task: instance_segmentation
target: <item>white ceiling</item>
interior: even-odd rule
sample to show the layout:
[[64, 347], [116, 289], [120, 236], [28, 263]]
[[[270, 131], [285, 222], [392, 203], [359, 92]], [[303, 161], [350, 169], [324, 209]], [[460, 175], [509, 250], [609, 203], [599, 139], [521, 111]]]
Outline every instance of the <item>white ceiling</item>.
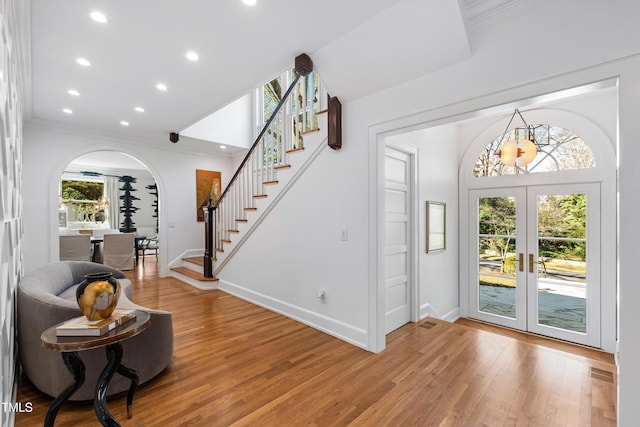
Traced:
[[[539, 4], [539, 0], [423, 0], [258, 0], [255, 7], [246, 6], [241, 0], [163, 0], [31, 0], [31, 54], [32, 98], [28, 106], [32, 120], [61, 123], [68, 126], [166, 143], [169, 132], [184, 129], [238, 98], [291, 65], [294, 57], [304, 51], [311, 56], [321, 77], [331, 92], [343, 102], [455, 64], [470, 58], [469, 28], [500, 20], [500, 10], [523, 9], [525, 4]], [[90, 20], [89, 13], [95, 10], [101, 10], [108, 18], [106, 25]], [[201, 58], [197, 63], [184, 58], [188, 50], [195, 50]], [[85, 56], [93, 65], [81, 68], [74, 60]], [[154, 86], [159, 82], [165, 83], [169, 90], [160, 93]], [[69, 96], [68, 89], [77, 89], [81, 96]], [[133, 111], [136, 106], [145, 108], [144, 114]], [[73, 114], [63, 114], [63, 108], [73, 109]], [[119, 124], [124, 120], [131, 124], [127, 128]]]

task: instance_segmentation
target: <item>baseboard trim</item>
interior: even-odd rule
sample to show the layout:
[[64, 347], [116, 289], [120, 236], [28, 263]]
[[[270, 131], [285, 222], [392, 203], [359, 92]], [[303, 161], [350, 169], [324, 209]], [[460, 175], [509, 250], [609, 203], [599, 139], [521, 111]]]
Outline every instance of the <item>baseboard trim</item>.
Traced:
[[427, 303], [420, 307], [420, 314], [419, 319], [422, 320], [428, 317], [431, 317], [446, 321], [453, 323], [460, 318], [460, 307], [456, 307], [445, 314], [441, 315], [433, 308], [431, 304]]
[[218, 283], [218, 289], [242, 299], [292, 319], [342, 340], [353, 345], [367, 350], [368, 335], [366, 330], [338, 321], [308, 310], [262, 294], [221, 279]]
[[444, 320], [452, 323], [456, 321], [461, 317], [460, 314], [460, 309], [461, 308], [457, 307], [447, 313], [443, 316], [442, 315], [441, 320]]

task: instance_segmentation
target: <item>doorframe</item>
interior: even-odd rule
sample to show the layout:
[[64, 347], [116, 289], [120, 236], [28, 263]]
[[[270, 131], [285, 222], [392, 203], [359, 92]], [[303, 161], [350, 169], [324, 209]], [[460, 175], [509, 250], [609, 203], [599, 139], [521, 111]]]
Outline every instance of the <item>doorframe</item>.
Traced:
[[369, 213], [369, 259], [375, 261], [369, 263], [369, 275], [370, 290], [369, 294], [368, 349], [377, 353], [383, 351], [386, 346], [385, 319], [385, 281], [384, 256], [385, 230], [384, 211], [385, 205], [384, 196], [386, 175], [385, 170], [385, 150], [387, 146], [406, 153], [410, 156], [411, 168], [410, 176], [411, 188], [411, 229], [410, 233], [412, 237], [411, 246], [410, 266], [411, 276], [411, 321], [417, 323], [419, 314], [419, 295], [418, 228], [418, 175], [417, 166], [418, 148], [400, 143], [389, 143], [387, 137], [411, 131], [412, 126], [402, 126], [389, 128], [387, 124], [369, 128], [369, 141], [375, 141], [375, 148], [369, 159], [369, 169], [370, 183], [376, 183], [369, 187], [370, 206]]
[[[469, 228], [469, 190], [522, 186], [536, 186], [578, 183], [599, 183], [601, 207], [611, 207], [607, 209], [601, 209], [601, 261], [601, 284], [600, 349], [615, 354], [618, 331], [617, 320], [617, 225], [616, 158], [614, 143], [598, 124], [578, 114], [567, 111], [548, 108], [541, 108], [523, 112], [530, 123], [550, 123], [567, 129], [581, 136], [591, 149], [596, 161], [596, 168], [556, 172], [535, 173], [523, 175], [476, 178], [472, 176], [472, 171], [478, 155], [488, 142], [504, 132], [504, 124], [508, 119], [508, 114], [497, 118], [473, 138], [462, 158], [459, 170], [459, 188], [460, 247], [467, 247], [472, 243]], [[460, 251], [460, 301], [461, 317], [468, 317], [471, 302], [470, 283], [470, 259], [467, 251]]]
[[[471, 318], [523, 331], [595, 347], [601, 348], [602, 302], [602, 257], [601, 182], [581, 182], [579, 183], [556, 183], [548, 185], [522, 185], [493, 188], [471, 189], [467, 190], [469, 205], [468, 215], [469, 245], [467, 254], [469, 261], [469, 284], [468, 288], [469, 294], [468, 314]], [[537, 252], [538, 234], [537, 196], [541, 194], [556, 195], [582, 193], [587, 196], [587, 209], [586, 213], [587, 229], [587, 276], [586, 301], [587, 329], [585, 333], [573, 332], [568, 329], [544, 325], [538, 322], [538, 276], [533, 280], [530, 263], [526, 257]], [[513, 278], [518, 281], [515, 296], [516, 318], [505, 317], [478, 309], [479, 289], [477, 262], [478, 262], [478, 242], [477, 237], [478, 217], [474, 202], [483, 197], [514, 197], [517, 204], [517, 240], [515, 252], [525, 256], [521, 269], [518, 267]]]
[[[474, 187], [470, 182], [472, 168], [480, 151], [490, 139], [504, 132], [504, 125], [516, 107], [521, 109], [561, 98], [577, 91], [597, 90], [618, 85], [618, 78], [600, 70], [594, 73], [575, 73], [568, 76], [555, 76], [522, 86], [514, 87], [449, 104], [417, 111], [410, 109], [384, 119], [384, 113], [373, 115], [370, 121], [362, 125], [366, 128], [368, 181], [368, 242], [367, 263], [368, 317], [366, 325], [367, 350], [378, 353], [385, 349], [384, 319], [383, 282], [378, 274], [379, 244], [381, 233], [379, 203], [382, 193], [383, 184], [381, 178], [385, 137], [438, 126], [498, 113], [504, 113], [507, 119], [497, 119], [471, 140], [459, 157], [458, 245], [463, 249], [467, 243], [468, 228], [467, 219], [468, 206], [467, 189]], [[617, 298], [618, 292], [617, 271], [617, 162], [616, 157], [617, 135], [608, 136], [598, 125], [577, 114], [556, 110], [554, 117], [562, 116], [563, 120], [554, 120], [555, 124], [562, 125], [566, 116], [571, 116], [569, 122], [580, 121], [584, 126], [563, 125], [591, 141], [602, 141], [591, 147], [597, 160], [602, 160], [605, 167], [591, 180], [601, 178], [601, 201], [603, 205], [616, 206], [613, 212], [602, 212], [603, 230], [613, 230], [612, 242], [603, 245], [603, 250], [610, 250], [602, 256], [603, 268], [612, 268], [612, 276], [603, 277], [603, 283], [608, 282], [601, 301], [604, 307], [616, 307], [602, 319], [602, 349], [614, 353], [618, 334], [617, 317]], [[464, 254], [465, 250], [459, 250], [459, 317], [466, 317], [468, 308], [468, 259]], [[535, 119], [529, 115], [545, 110], [533, 110], [526, 113], [528, 121]], [[376, 110], [386, 112], [385, 106], [375, 106]], [[588, 179], [587, 174], [578, 178]]]
[[159, 277], [166, 277], [168, 274], [168, 239], [167, 214], [164, 208], [164, 202], [166, 199], [166, 188], [157, 169], [146, 159], [146, 155], [121, 147], [117, 147], [106, 145], [97, 145], [79, 149], [68, 155], [54, 168], [50, 176], [49, 183], [49, 201], [48, 205], [49, 215], [49, 262], [57, 261], [59, 258], [59, 249], [58, 210], [54, 207], [58, 206], [59, 200], [59, 192], [60, 180], [65, 168], [74, 160], [80, 156], [98, 151], [106, 151], [118, 153], [129, 156], [133, 158], [145, 166], [154, 179], [157, 186], [158, 196], [158, 234], [162, 237], [159, 241], [159, 251], [158, 255]]

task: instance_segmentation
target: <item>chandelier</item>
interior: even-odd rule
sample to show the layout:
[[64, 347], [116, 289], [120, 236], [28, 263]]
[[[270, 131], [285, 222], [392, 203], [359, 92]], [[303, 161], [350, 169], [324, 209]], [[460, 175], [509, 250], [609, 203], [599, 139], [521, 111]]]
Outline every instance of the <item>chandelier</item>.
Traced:
[[[500, 160], [504, 165], [523, 167], [527, 165], [533, 161], [537, 155], [538, 149], [533, 133], [530, 127], [527, 123], [518, 109], [515, 110], [500, 140], [501, 145], [498, 152]], [[514, 130], [514, 139], [510, 139], [502, 143], [507, 136], [512, 122], [517, 113], [525, 126], [524, 130], [526, 131], [524, 136], [520, 137], [519, 127]]]

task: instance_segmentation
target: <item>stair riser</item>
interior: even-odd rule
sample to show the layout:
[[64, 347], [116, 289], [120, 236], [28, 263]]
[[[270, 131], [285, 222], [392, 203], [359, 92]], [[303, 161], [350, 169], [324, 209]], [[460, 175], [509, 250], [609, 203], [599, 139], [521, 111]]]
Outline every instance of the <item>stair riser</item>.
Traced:
[[187, 268], [192, 271], [202, 273], [203, 269], [203, 267], [197, 264], [190, 262], [182, 260], [181, 266]]
[[175, 278], [191, 285], [198, 289], [205, 290], [213, 290], [218, 289], [219, 283], [218, 281], [210, 281], [204, 282], [193, 279], [187, 276], [181, 274], [177, 272], [170, 270], [169, 273], [170, 276]]

